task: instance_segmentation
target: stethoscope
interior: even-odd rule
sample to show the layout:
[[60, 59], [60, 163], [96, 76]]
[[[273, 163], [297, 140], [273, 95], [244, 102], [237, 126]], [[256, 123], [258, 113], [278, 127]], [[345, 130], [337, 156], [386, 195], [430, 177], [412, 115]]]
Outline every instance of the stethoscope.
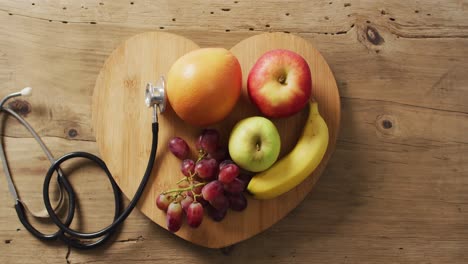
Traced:
[[[2, 141], [0, 139], [0, 155], [7, 180], [9, 190], [12, 195], [15, 202], [15, 207], [19, 220], [30, 233], [39, 239], [44, 240], [53, 240], [60, 239], [70, 246], [75, 248], [86, 249], [93, 248], [102, 244], [107, 241], [117, 228], [130, 214], [135, 207], [141, 196], [152, 172], [153, 166], [155, 160], [158, 140], [158, 113], [164, 113], [166, 106], [165, 83], [162, 76], [160, 80], [154, 87], [151, 83], [147, 83], [145, 94], [145, 102], [147, 106], [153, 108], [152, 133], [152, 146], [146, 170], [139, 186], [134, 196], [125, 210], [121, 214], [121, 192], [103, 160], [93, 154], [85, 152], [74, 152], [66, 154], [59, 158], [55, 159], [39, 136], [26, 120], [10, 108], [3, 105], [10, 99], [21, 96], [30, 96], [32, 92], [31, 88], [27, 87], [16, 93], [9, 94], [0, 101], [0, 110], [15, 117], [31, 134], [39, 144], [51, 163], [51, 165], [46, 174], [43, 186], [43, 197], [44, 203], [47, 213], [32, 213], [23, 201], [21, 201], [11, 176]], [[73, 220], [76, 206], [75, 193], [70, 183], [64, 175], [60, 167], [61, 163], [74, 158], [82, 158], [90, 160], [96, 163], [106, 174], [111, 184], [113, 190], [115, 205], [113, 223], [106, 227], [98, 231], [89, 233], [81, 232], [70, 228], [70, 225]], [[37, 230], [28, 220], [26, 215], [26, 211], [35, 217], [39, 217], [43, 218], [48, 217], [57, 225], [58, 229], [55, 233], [45, 234]], [[60, 194], [55, 206], [52, 206], [49, 195], [49, 190], [51, 179], [55, 172], [57, 172], [57, 182]], [[62, 193], [62, 188], [68, 196], [68, 207], [66, 219], [63, 223], [55, 212], [62, 206], [64, 199]], [[99, 240], [87, 242], [82, 239], [97, 239]]]

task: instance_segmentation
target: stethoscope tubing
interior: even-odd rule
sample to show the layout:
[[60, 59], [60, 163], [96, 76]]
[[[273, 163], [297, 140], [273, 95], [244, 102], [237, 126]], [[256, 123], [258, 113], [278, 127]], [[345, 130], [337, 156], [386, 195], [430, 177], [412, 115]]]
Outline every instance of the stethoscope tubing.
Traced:
[[[119, 215], [119, 205], [121, 203], [116, 201], [120, 200], [120, 190], [104, 162], [98, 157], [92, 154], [84, 152], [75, 152], [67, 154], [59, 158], [52, 164], [47, 173], [44, 181], [43, 192], [44, 204], [53, 222], [65, 233], [77, 238], [91, 239], [99, 237], [112, 232], [117, 227], [127, 218], [135, 207], [140, 198], [151, 175], [151, 173], [155, 159], [157, 146], [158, 123], [152, 123], [152, 134], [153, 132], [152, 146], [148, 163], [145, 173], [137, 190], [133, 198], [125, 210]], [[115, 206], [116, 214], [113, 223], [98, 231], [90, 233], [80, 232], [72, 229], [60, 220], [52, 208], [49, 195], [49, 188], [51, 179], [54, 172], [64, 161], [77, 157], [86, 158], [96, 162], [106, 173], [112, 185], [114, 192]], [[71, 194], [71, 198], [74, 199], [75, 197], [73, 190], [66, 190]], [[65, 185], [65, 188], [71, 188], [71, 185]]]
[[[45, 144], [42, 140], [37, 133], [27, 121], [12, 109], [1, 106], [4, 104], [0, 104], [0, 111], [4, 111], [14, 117], [27, 129], [36, 141], [40, 146], [50, 163], [52, 164], [55, 160], [51, 153]], [[14, 184], [13, 185], [11, 174], [7, 163], [6, 156], [3, 145], [2, 141], [0, 139], [0, 155], [7, 178], [8, 187], [16, 202], [21, 202], [18, 194]], [[59, 178], [63, 177], [63, 173], [59, 167], [57, 171]], [[60, 197], [58, 203], [61, 204], [62, 200], [62, 194], [61, 189], [59, 189], [60, 193]], [[61, 186], [59, 181], [60, 188]], [[57, 206], [60, 207], [60, 205]]]
[[[51, 219], [57, 226], [59, 230], [51, 234], [44, 234], [31, 225], [27, 218], [25, 211], [25, 205], [20, 201], [15, 187], [12, 181], [2, 143], [0, 141], [0, 154], [4, 167], [8, 182], [8, 186], [15, 200], [15, 207], [19, 220], [28, 231], [37, 238], [41, 240], [55, 240], [58, 238], [70, 246], [75, 248], [84, 249], [90, 249], [101, 245], [106, 242], [118, 227], [131, 213], [136, 206], [143, 193], [151, 175], [157, 152], [159, 125], [157, 121], [152, 123], [152, 145], [146, 171], [134, 196], [125, 210], [121, 214], [121, 191], [103, 160], [93, 154], [85, 152], [74, 152], [66, 154], [56, 160], [52, 156], [50, 152], [32, 127], [24, 119], [11, 109], [3, 107], [4, 102], [14, 96], [10, 96], [1, 101], [0, 107], [0, 111], [4, 111], [12, 115], [24, 125], [30, 132], [43, 149], [51, 163], [44, 180], [43, 191], [43, 198], [46, 209]], [[72, 186], [68, 180], [60, 169], [60, 165], [64, 162], [74, 158], [84, 158], [95, 162], [106, 174], [111, 184], [114, 195], [115, 206], [113, 222], [106, 227], [98, 231], [89, 233], [82, 232], [69, 228], [72, 222], [75, 214], [76, 204], [76, 196]], [[67, 195], [68, 205], [67, 215], [64, 222], [61, 221], [51, 203], [49, 193], [50, 184], [54, 172], [58, 173], [57, 181], [60, 187], [64, 189]], [[99, 238], [98, 240], [89, 242], [89, 241], [84, 242], [80, 239], [94, 239]]]
[[[15, 208], [18, 217], [20, 221], [27, 230], [33, 235], [37, 238], [43, 240], [48, 241], [55, 240], [63, 235], [63, 231], [59, 229], [59, 230], [54, 233], [50, 234], [46, 234], [41, 232], [34, 227], [28, 220], [26, 215], [24, 206], [21, 202], [17, 201], [15, 204]], [[74, 200], [72, 200], [68, 196], [68, 210], [66, 219], [64, 223], [65, 225], [69, 226], [74, 218], [75, 210], [76, 205]], [[62, 182], [63, 177], [59, 176], [58, 180], [62, 186], [69, 184]], [[70, 196], [70, 193], [66, 193]]]
[[[7, 178], [8, 187], [15, 200], [15, 207], [19, 220], [28, 231], [36, 237], [42, 240], [56, 240], [63, 232], [60, 230], [54, 233], [46, 234], [39, 231], [31, 225], [27, 218], [25, 205], [20, 200], [16, 189], [13, 183], [6, 159], [6, 155], [1, 140], [0, 141], [0, 155]], [[24, 126], [25, 126], [41, 147], [44, 152], [51, 163], [55, 161], [52, 155], [42, 140], [28, 122], [24, 120], [21, 116], [11, 109], [2, 106], [5, 101], [4, 99], [0, 106], [0, 111], [3, 111], [13, 116]], [[66, 219], [64, 223], [66, 226], [70, 225], [73, 219], [75, 211], [75, 201], [68, 198], [68, 211]], [[59, 167], [56, 170], [58, 175], [57, 179], [60, 190], [60, 198], [58, 203], [61, 204], [63, 199], [62, 189], [69, 181], [64, 182], [63, 173]], [[71, 193], [67, 193], [69, 197]], [[60, 205], [56, 207], [60, 208]]]

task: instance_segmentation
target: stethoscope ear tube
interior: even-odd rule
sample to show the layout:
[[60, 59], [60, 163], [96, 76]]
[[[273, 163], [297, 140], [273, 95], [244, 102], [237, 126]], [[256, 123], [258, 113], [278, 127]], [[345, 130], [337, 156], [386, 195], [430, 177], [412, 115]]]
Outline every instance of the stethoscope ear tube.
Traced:
[[[26, 204], [22, 201], [20, 199], [15, 186], [12, 179], [8, 163], [7, 162], [3, 144], [0, 139], [0, 159], [2, 160], [3, 168], [5, 174], [7, 178], [7, 182], [9, 190], [12, 195], [15, 202], [22, 203], [22, 210], [30, 214], [36, 218], [50, 218], [45, 209], [39, 212], [35, 212], [29, 209]], [[54, 158], [42, 140], [36, 132], [28, 122], [22, 117], [17, 113], [10, 108], [2, 107], [3, 104], [0, 104], [0, 110], [12, 116], [18, 120], [30, 133], [39, 145], [51, 164], [56, 160]], [[57, 171], [58, 175], [57, 180], [59, 195], [59, 197], [53, 210], [60, 210], [63, 204], [63, 187], [60, 183], [59, 178], [63, 177], [63, 173], [59, 167]]]
[[[18, 217], [20, 221], [27, 230], [36, 237], [42, 240], [55, 240], [63, 235], [63, 231], [59, 229], [58, 231], [52, 234], [45, 234], [34, 228], [28, 220], [25, 211], [24, 205], [18, 199], [15, 204], [15, 209], [17, 213]], [[75, 200], [70, 198], [75, 195], [74, 194], [72, 189], [67, 180], [63, 181], [64, 178], [60, 174], [58, 180], [60, 183], [60, 185], [65, 187], [66, 192], [68, 196], [67, 198], [68, 202], [68, 210], [66, 219], [63, 225], [69, 226], [74, 218], [75, 208]]]
[[[44, 211], [38, 212], [33, 212], [29, 210], [22, 200], [21, 201], [14, 185], [6, 158], [6, 156], [2, 142], [0, 141], [0, 155], [3, 165], [4, 172], [7, 178], [8, 187], [15, 201], [15, 210], [20, 221], [27, 230], [36, 237], [42, 240], [54, 240], [61, 236], [64, 231], [58, 230], [57, 232], [50, 234], [46, 234], [41, 232], [32, 226], [27, 217], [27, 212], [28, 213], [37, 218], [46, 218]], [[18, 120], [31, 134], [38, 143], [47, 157], [52, 163], [54, 159], [52, 155], [34, 129], [30, 126], [28, 122], [13, 110], [3, 106], [7, 99], [22, 95], [26, 95], [31, 92], [31, 88], [26, 88], [19, 92], [8, 96], [0, 102], [0, 111], [9, 114]], [[56, 205], [52, 210], [59, 210], [62, 206], [64, 200], [63, 195], [64, 184], [68, 183], [63, 181], [64, 177], [60, 168], [57, 168], [57, 179], [59, 194], [59, 198]], [[65, 225], [69, 226], [73, 219], [75, 210], [75, 201], [68, 198], [73, 194], [67, 191], [68, 199], [68, 213], [65, 221]]]

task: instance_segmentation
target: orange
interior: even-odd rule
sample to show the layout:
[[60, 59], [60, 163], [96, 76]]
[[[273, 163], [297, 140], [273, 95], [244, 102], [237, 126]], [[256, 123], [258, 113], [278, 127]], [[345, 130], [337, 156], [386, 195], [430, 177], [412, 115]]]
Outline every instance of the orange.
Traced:
[[222, 120], [232, 111], [240, 96], [242, 84], [242, 75], [240, 63], [234, 55], [229, 51], [223, 48], [203, 48], [188, 53], [178, 59], [172, 66], [168, 73], [167, 88], [168, 101], [173, 109], [180, 118], [190, 124], [197, 126], [207, 126], [218, 122]]

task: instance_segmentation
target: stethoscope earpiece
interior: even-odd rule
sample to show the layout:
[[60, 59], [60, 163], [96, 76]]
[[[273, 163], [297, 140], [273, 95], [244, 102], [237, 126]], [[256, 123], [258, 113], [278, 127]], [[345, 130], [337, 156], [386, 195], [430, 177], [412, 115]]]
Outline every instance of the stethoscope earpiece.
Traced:
[[20, 93], [22, 94], [20, 95], [27, 97], [32, 95], [32, 88], [30, 87], [26, 87], [22, 89]]

